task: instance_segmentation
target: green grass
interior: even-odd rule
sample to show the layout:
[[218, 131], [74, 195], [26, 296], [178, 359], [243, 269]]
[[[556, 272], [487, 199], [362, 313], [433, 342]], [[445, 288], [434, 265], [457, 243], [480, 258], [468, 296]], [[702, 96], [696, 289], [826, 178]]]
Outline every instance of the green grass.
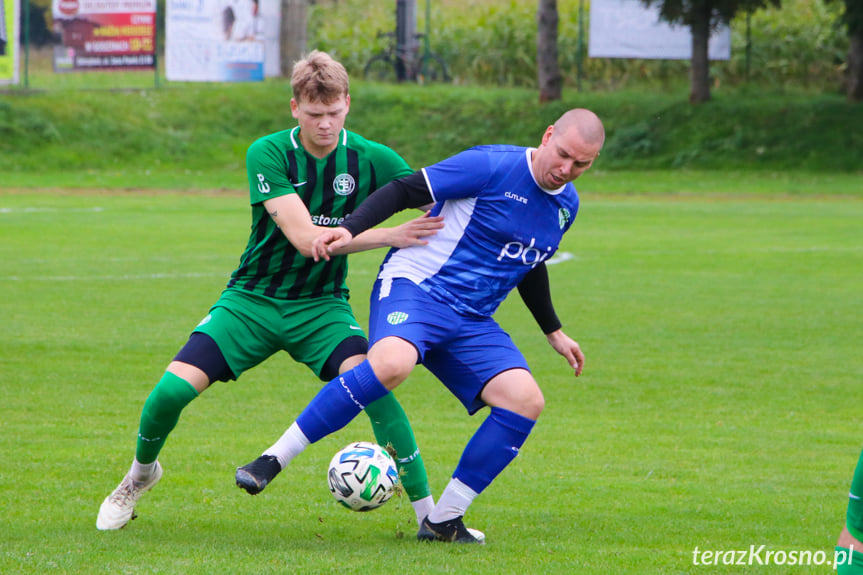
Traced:
[[[609, 137], [595, 170], [606, 172], [665, 170], [713, 171], [729, 174], [737, 186], [749, 186], [749, 172], [756, 178], [791, 180], [792, 191], [797, 185], [795, 174], [801, 171], [850, 179], [840, 187], [850, 190], [853, 177], [859, 181], [863, 164], [863, 135], [847, 126], [863, 125], [863, 106], [848, 105], [839, 95], [810, 96], [740, 91], [717, 95], [713, 101], [693, 108], [683, 96], [635, 91], [611, 93], [566, 93], [563, 101], [540, 105], [535, 91], [457, 86], [392, 86], [352, 82], [352, 106], [347, 128], [393, 147], [417, 168], [440, 160], [473, 145], [493, 143], [537, 145], [543, 129], [571, 107], [590, 107], [602, 117]], [[53, 188], [245, 189], [244, 160], [247, 147], [260, 136], [297, 125], [289, 110], [290, 86], [281, 80], [255, 84], [177, 85], [158, 90], [102, 91], [64, 91], [0, 96], [0, 170], [2, 187]]]
[[[582, 211], [561, 249], [574, 257], [550, 267], [554, 300], [568, 332], [580, 342], [587, 356], [587, 371], [578, 380], [545, 342], [516, 296], [496, 316], [524, 351], [546, 396], [547, 408], [520, 456], [471, 507], [469, 523], [487, 532], [488, 546], [468, 549], [416, 544], [411, 507], [403, 498], [367, 515], [347, 512], [327, 494], [325, 472], [330, 456], [346, 442], [372, 437], [363, 417], [306, 451], [261, 495], [251, 498], [232, 485], [234, 468], [259, 454], [289, 424], [321, 384], [286, 357], [275, 357], [232, 383], [217, 384], [186, 409], [161, 458], [167, 472], [159, 486], [139, 503], [139, 518], [121, 532], [97, 533], [95, 519], [98, 506], [130, 464], [141, 405], [170, 359], [219, 294], [248, 237], [248, 206], [243, 193], [0, 192], [0, 390], [0, 534], [0, 572], [7, 573], [460, 573], [694, 574], [699, 573], [824, 573], [829, 567], [692, 566], [693, 549], [746, 550], [750, 547], [832, 553], [863, 434], [859, 416], [863, 370], [855, 359], [863, 333], [859, 319], [863, 266], [861, 195], [837, 180], [822, 182], [820, 194], [797, 195], [788, 187], [798, 180], [818, 188], [815, 175], [759, 180], [753, 194], [733, 193], [718, 179], [686, 184], [686, 173], [642, 175], [628, 191], [656, 185], [653, 195], [594, 192], [606, 174], [585, 175]], [[439, 494], [482, 415], [472, 418], [420, 367], [398, 393], [418, 433], [435, 495]], [[359, 319], [366, 322], [368, 291], [382, 252], [353, 255], [350, 280]]]

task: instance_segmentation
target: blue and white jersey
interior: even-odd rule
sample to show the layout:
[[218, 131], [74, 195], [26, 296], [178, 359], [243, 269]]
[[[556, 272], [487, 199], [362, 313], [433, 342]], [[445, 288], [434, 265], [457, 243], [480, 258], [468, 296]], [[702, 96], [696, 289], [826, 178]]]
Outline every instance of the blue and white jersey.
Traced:
[[422, 170], [435, 202], [432, 215], [444, 215], [444, 228], [430, 238], [427, 245], [391, 250], [381, 267], [382, 297], [387, 294], [388, 279], [403, 278], [411, 280], [437, 300], [447, 304], [460, 313], [490, 317], [508, 294], [533, 267], [551, 257], [557, 250], [563, 234], [572, 226], [580, 202], [575, 188], [570, 182], [556, 190], [545, 190], [536, 183], [531, 166], [532, 148], [501, 145], [475, 147]]

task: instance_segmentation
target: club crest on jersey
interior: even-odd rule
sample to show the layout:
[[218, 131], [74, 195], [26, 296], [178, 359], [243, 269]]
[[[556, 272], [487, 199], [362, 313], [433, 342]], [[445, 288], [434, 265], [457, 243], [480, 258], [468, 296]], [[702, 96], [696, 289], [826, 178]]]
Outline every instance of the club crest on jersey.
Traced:
[[565, 225], [571, 220], [571, 216], [570, 211], [565, 208], [559, 208], [559, 223], [560, 229], [564, 229]]
[[356, 185], [354, 178], [349, 174], [343, 174], [336, 176], [333, 182], [333, 188], [336, 194], [343, 196], [347, 196], [354, 192]]
[[397, 325], [405, 322], [408, 318], [408, 314], [404, 312], [400, 312], [396, 311], [388, 314], [387, 318], [387, 322], [392, 325]]

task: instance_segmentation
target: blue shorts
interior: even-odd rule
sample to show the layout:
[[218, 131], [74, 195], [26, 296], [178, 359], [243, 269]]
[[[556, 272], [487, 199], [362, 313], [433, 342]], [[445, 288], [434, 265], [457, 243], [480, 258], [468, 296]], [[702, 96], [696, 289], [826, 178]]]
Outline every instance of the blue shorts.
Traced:
[[410, 280], [397, 279], [376, 282], [371, 295], [370, 314], [370, 343], [393, 335], [411, 343], [417, 349], [421, 363], [443, 383], [461, 402], [471, 415], [486, 405], [479, 397], [486, 383], [499, 373], [516, 368], [529, 370], [526, 360], [507, 333], [491, 318], [459, 314], [447, 305], [438, 301]]

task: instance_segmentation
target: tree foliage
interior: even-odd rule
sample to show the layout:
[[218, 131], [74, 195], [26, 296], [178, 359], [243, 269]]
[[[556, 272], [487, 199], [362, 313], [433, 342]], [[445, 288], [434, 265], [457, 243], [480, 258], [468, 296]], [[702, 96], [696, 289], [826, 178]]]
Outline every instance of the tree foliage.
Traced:
[[[850, 41], [847, 62], [846, 92], [849, 101], [858, 102], [863, 101], [863, 0], [844, 0], [845, 10], [841, 19], [847, 28]], [[831, 2], [838, 0], [827, 0]]]
[[692, 37], [692, 46], [690, 80], [690, 101], [694, 103], [710, 100], [708, 41], [711, 30], [715, 30], [721, 24], [729, 24], [739, 10], [752, 10], [770, 5], [781, 6], [781, 0], [640, 0], [645, 6], [658, 5], [660, 20], [673, 24], [682, 24], [690, 28]]
[[720, 24], [729, 24], [738, 12], [754, 11], [771, 5], [781, 7], [781, 0], [640, 0], [646, 5], [660, 5], [660, 19], [667, 22], [677, 24], [692, 25], [695, 14], [703, 10], [709, 10], [712, 16], [712, 23], [714, 27]]
[[845, 9], [842, 20], [847, 27], [848, 32], [850, 36], [859, 35], [863, 35], [863, 3], [858, 0], [825, 0], [828, 2], [835, 2], [844, 1]]

